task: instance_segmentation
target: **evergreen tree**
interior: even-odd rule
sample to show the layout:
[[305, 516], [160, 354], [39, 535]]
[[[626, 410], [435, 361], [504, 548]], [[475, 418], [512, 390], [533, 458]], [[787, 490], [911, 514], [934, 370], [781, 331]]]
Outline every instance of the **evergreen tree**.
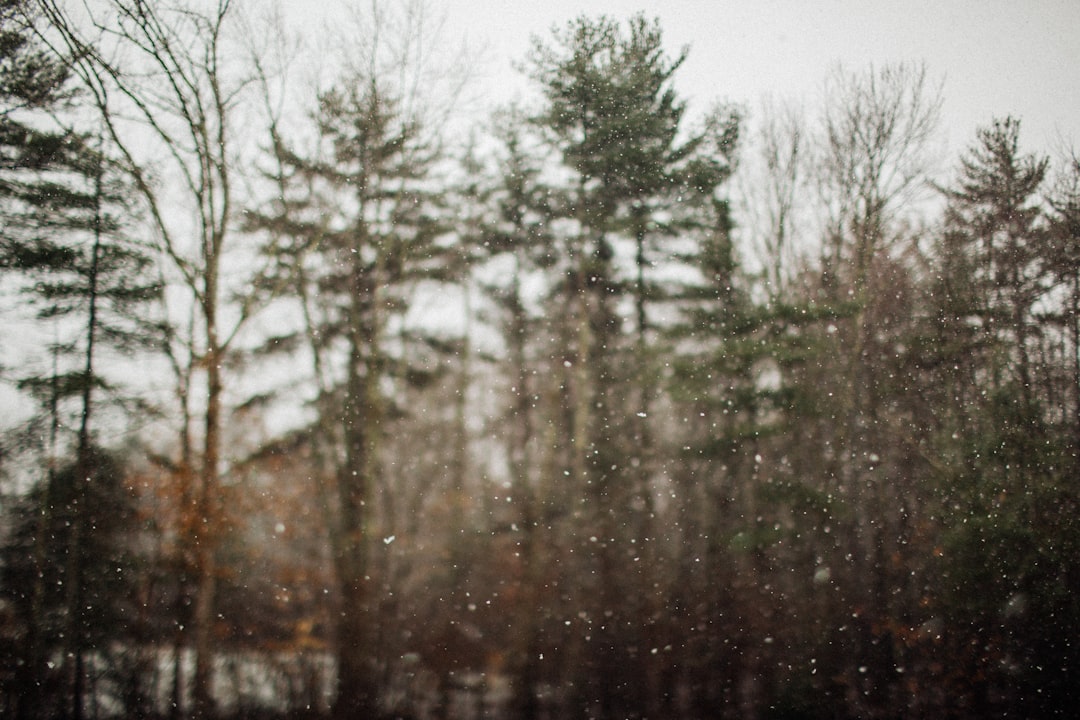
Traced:
[[1074, 463], [1080, 463], [1080, 158], [1073, 154], [1068, 159], [1050, 196], [1050, 203], [1052, 210], [1050, 238], [1047, 262], [1054, 284], [1063, 294], [1058, 312], [1051, 314], [1051, 319], [1058, 324], [1068, 340], [1063, 359], [1065, 376], [1063, 395], [1071, 399], [1071, 412], [1066, 411], [1063, 422], [1067, 427], [1071, 426], [1070, 450]]
[[[150, 274], [152, 260], [148, 250], [125, 237], [121, 229], [130, 220], [129, 189], [101, 149], [88, 137], [60, 125], [69, 92], [62, 64], [31, 44], [28, 26], [16, 24], [28, 17], [23, 3], [4, 3], [0, 47], [4, 55], [2, 136], [5, 162], [0, 174], [0, 208], [6, 220], [0, 242], [0, 267], [14, 276], [40, 321], [55, 324], [58, 340], [48, 348], [50, 369], [18, 377], [17, 385], [38, 399], [41, 410], [29, 423], [46, 431], [23, 433], [27, 437], [46, 438], [40, 464], [43, 477], [23, 500], [6, 550], [6, 571], [26, 582], [4, 585], [13, 595], [25, 633], [19, 656], [20, 714], [39, 712], [37, 702], [50, 677], [59, 677], [57, 713], [81, 717], [88, 675], [86, 656], [123, 632], [120, 623], [101, 623], [109, 607], [124, 608], [123, 583], [130, 583], [131, 568], [121, 563], [104, 571], [123, 554], [121, 539], [129, 532], [132, 516], [119, 465], [98, 446], [93, 421], [104, 404], [126, 403], [130, 397], [102, 371], [101, 355], [110, 352], [124, 354], [159, 343], [160, 337], [145, 319], [147, 306], [160, 296], [160, 284]], [[65, 660], [53, 673], [44, 660], [55, 651]], [[55, 576], [66, 589], [58, 595], [48, 579]], [[56, 457], [74, 458], [60, 471]]]
[[949, 202], [941, 247], [943, 267], [953, 275], [938, 284], [936, 316], [943, 338], [938, 349], [947, 361], [934, 367], [953, 397], [943, 398], [942, 423], [936, 443], [944, 464], [944, 553], [953, 560], [940, 590], [940, 601], [952, 628], [950, 648], [967, 677], [976, 679], [962, 693], [975, 711], [982, 714], [1021, 711], [1046, 717], [1063, 711], [1070, 701], [1069, 679], [1080, 659], [1071, 643], [1057, 639], [1074, 634], [1080, 615], [1072, 598], [1077, 588], [1075, 555], [1080, 539], [1074, 517], [1079, 497], [1070, 480], [1069, 426], [1056, 426], [1060, 413], [1053, 399], [1054, 376], [1064, 369], [1049, 365], [1039, 347], [1054, 324], [1046, 322], [1040, 306], [1053, 307], [1054, 263], [1058, 247], [1043, 215], [1040, 195], [1048, 165], [1045, 159], [1019, 152], [1019, 122], [1010, 117], [978, 131], [976, 143], [961, 160], [959, 178], [947, 192]]
[[[14, 542], [35, 541], [30, 557], [39, 571], [35, 581], [22, 586], [27, 598], [27, 673], [42, 672], [42, 652], [59, 649], [75, 669], [65, 667], [61, 693], [69, 699], [71, 714], [81, 717], [87, 674], [85, 652], [103, 649], [103, 633], [123, 634], [121, 624], [98, 625], [94, 607], [111, 604], [123, 608], [124, 598], [104, 594], [111, 585], [95, 586], [95, 574], [125, 572], [124, 579], [132, 578], [131, 568], [102, 568], [123, 550], [117, 541], [128, 533], [132, 512], [106, 512], [110, 504], [121, 510], [132, 505], [122, 484], [121, 467], [107, 458], [94, 432], [101, 410], [116, 406], [129, 413], [147, 413], [148, 409], [108, 372], [103, 357], [119, 363], [133, 363], [132, 352], [160, 346], [162, 334], [147, 318], [147, 307], [160, 296], [160, 285], [149, 273], [152, 261], [145, 250], [120, 235], [125, 186], [112, 178], [107, 188], [104, 176], [105, 159], [97, 152], [86, 151], [85, 167], [70, 167], [68, 181], [50, 190], [50, 198], [63, 198], [63, 205], [47, 215], [40, 207], [38, 227], [50, 230], [15, 253], [12, 269], [19, 272], [37, 319], [54, 324], [68, 339], [53, 343], [48, 350], [52, 360], [50, 370], [20, 377], [17, 385], [39, 400], [40, 412], [29, 420], [31, 427], [48, 426], [46, 451], [41, 463], [45, 478], [26, 502], [37, 529]], [[62, 613], [70, 625], [51, 638], [38, 633], [48, 629], [48, 615], [38, 617], [33, 610], [48, 611], [46, 575], [59, 571], [66, 575], [69, 590]], [[66, 455], [75, 459], [67, 469], [57, 475], [54, 458]], [[60, 540], [48, 527], [61, 522], [70, 533]], [[79, 551], [84, 547], [103, 550], [97, 557]], [[79, 188], [77, 171], [92, 173]], [[62, 571], [49, 566], [59, 561], [66, 565]]]
[[407, 410], [394, 395], [405, 385], [428, 382], [436, 364], [430, 354], [445, 346], [439, 338], [406, 324], [411, 294], [418, 284], [448, 281], [461, 271], [461, 254], [449, 240], [440, 213], [431, 171], [440, 153], [423, 126], [403, 110], [401, 101], [376, 78], [355, 76], [320, 96], [315, 118], [320, 140], [317, 154], [307, 157], [292, 151], [282, 138], [276, 138], [275, 150], [280, 170], [275, 177], [284, 193], [276, 205], [263, 213], [256, 223], [280, 239], [276, 257], [306, 320], [305, 332], [319, 388], [318, 417], [313, 443], [331, 443], [322, 454], [334, 474], [335, 492], [331, 538], [343, 612], [338, 630], [338, 694], [334, 713], [342, 718], [377, 712], [379, 695], [374, 668], [377, 604], [373, 594], [372, 514], [389, 465], [380, 454], [381, 440], [395, 418]]
[[24, 631], [15, 656], [3, 660], [15, 663], [15, 687], [7, 688], [16, 705], [7, 708], [15, 717], [32, 718], [62, 717], [79, 719], [86, 716], [94, 687], [112, 671], [125, 672], [120, 666], [109, 667], [114, 642], [131, 643], [138, 639], [136, 596], [138, 563], [133, 551], [138, 527], [134, 497], [126, 485], [124, 467], [115, 457], [95, 446], [84, 449], [77, 460], [57, 470], [14, 505], [9, 533], [0, 552], [0, 592]]
[[[66, 163], [64, 179], [50, 182], [45, 192], [49, 201], [36, 208], [34, 237], [13, 244], [9, 268], [22, 280], [24, 293], [40, 321], [54, 324], [62, 338], [50, 347], [53, 371], [20, 377], [17, 384], [38, 398], [44, 409], [57, 413], [56, 423], [74, 429], [75, 454], [88, 450], [92, 442], [92, 414], [103, 393], [110, 402], [128, 406], [128, 410], [144, 409], [108, 377], [99, 356], [110, 353], [118, 362], [138, 351], [160, 348], [164, 336], [150, 309], [161, 296], [161, 282], [155, 274], [154, 256], [150, 249], [124, 235], [135, 213], [130, 203], [131, 188], [100, 150], [90, 147], [86, 138], [70, 137], [67, 144], [80, 154]], [[64, 413], [64, 404], [73, 402], [75, 409]]]
[[[574, 20], [548, 44], [537, 39], [532, 57], [532, 74], [544, 93], [545, 106], [535, 119], [568, 179], [552, 197], [556, 281], [547, 302], [548, 313], [559, 319], [550, 334], [559, 345], [553, 349], [561, 396], [559, 444], [563, 474], [571, 484], [571, 497], [579, 496], [583, 523], [570, 536], [579, 567], [576, 592], [586, 599], [586, 638], [577, 638], [587, 674], [576, 686], [581, 710], [594, 703], [601, 718], [648, 710], [658, 704], [659, 689], [650, 682], [652, 657], [632, 649], [653, 646], [653, 618], [663, 600], [658, 594], [653, 559], [657, 537], [652, 500], [656, 475], [648, 416], [658, 388], [651, 379], [656, 368], [645, 349], [652, 337], [650, 307], [660, 288], [651, 278], [653, 263], [667, 267], [676, 254], [664, 246], [681, 229], [674, 217], [686, 219], [678, 207], [685, 194], [711, 195], [728, 175], [731, 146], [737, 136], [737, 118], [718, 112], [699, 130], [688, 130], [683, 122], [685, 109], [670, 84], [686, 53], [671, 58], [664, 52], [660, 27], [638, 15], [624, 28], [609, 18]], [[635, 546], [643, 561], [624, 573], [622, 547]]]
[[78, 159], [78, 148], [72, 146], [72, 134], [58, 127], [51, 116], [66, 103], [70, 96], [67, 73], [62, 63], [34, 43], [30, 3], [25, 0], [4, 0], [0, 5], [0, 196], [3, 230], [0, 234], [0, 268], [8, 267], [21, 256], [33, 251], [36, 232], [36, 207], [50, 203], [49, 190], [55, 182], [52, 178]]
[[1046, 176], [1048, 160], [1029, 155], [1019, 153], [1019, 120], [1006, 118], [978, 131], [977, 142], [961, 160], [960, 176], [954, 187], [946, 192], [949, 202], [946, 222], [954, 242], [962, 243], [960, 250], [970, 264], [975, 306], [969, 309], [969, 317], [977, 321], [985, 338], [997, 347], [987, 381], [998, 391], [1011, 386], [1029, 408], [1034, 400], [1033, 338], [1037, 330], [1033, 310], [1047, 289], [1047, 238], [1041, 226], [1042, 218], [1038, 194]]

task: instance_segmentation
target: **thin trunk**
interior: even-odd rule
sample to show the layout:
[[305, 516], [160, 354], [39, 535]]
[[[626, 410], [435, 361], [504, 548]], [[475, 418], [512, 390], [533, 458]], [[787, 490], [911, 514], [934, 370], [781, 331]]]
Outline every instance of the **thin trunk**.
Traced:
[[82, 462], [77, 462], [71, 479], [73, 484], [69, 509], [70, 535], [65, 551], [66, 559], [64, 574], [65, 606], [65, 627], [63, 647], [63, 660], [69, 683], [70, 698], [64, 698], [71, 703], [71, 717], [75, 720], [82, 720], [83, 691], [82, 656], [85, 629], [82, 620], [84, 604], [82, 594], [84, 580], [81, 565], [87, 478], [86, 473], [88, 469]]
[[571, 474], [575, 482], [585, 488], [592, 479], [588, 476], [587, 459], [590, 445], [591, 399], [592, 384], [589, 365], [591, 358], [593, 341], [588, 297], [586, 272], [584, 268], [578, 268], [573, 271], [573, 284], [574, 318], [576, 334], [570, 382], [571, 422]]
[[206, 252], [204, 299], [202, 311], [206, 324], [206, 351], [204, 360], [207, 386], [207, 404], [204, 417], [204, 452], [198, 492], [195, 544], [196, 572], [196, 593], [193, 616], [195, 667], [193, 687], [194, 715], [199, 719], [211, 717], [214, 712], [213, 687], [213, 633], [217, 570], [217, 545], [219, 540], [220, 506], [218, 475], [220, 460], [222, 392], [221, 360], [222, 354], [218, 337], [217, 316], [218, 244], [215, 236]]
[[[635, 506], [639, 507], [634, 531], [640, 557], [638, 591], [642, 594], [641, 621], [644, 625], [642, 639], [643, 647], [654, 648], [662, 646], [658, 636], [656, 619], [662, 616], [661, 598], [658, 589], [658, 550], [654, 532], [654, 520], [655, 510], [652, 489], [653, 459], [653, 440], [650, 424], [652, 420], [652, 399], [657, 387], [648, 350], [648, 292], [645, 271], [647, 266], [646, 247], [646, 219], [643, 209], [637, 209], [635, 213], [636, 267], [635, 305], [637, 322], [636, 351], [638, 367], [637, 380], [638, 390], [637, 407], [634, 415], [636, 456], [632, 458], [629, 471], [635, 479]], [[642, 654], [644, 711], [651, 718], [661, 713], [661, 697], [664, 692], [661, 683], [661, 659], [659, 655]]]
[[[171, 698], [169, 713], [170, 720], [180, 720], [186, 716], [185, 684], [183, 662], [185, 648], [188, 644], [190, 622], [186, 621], [186, 595], [191, 578], [189, 561], [193, 553], [194, 538], [189, 533], [181, 531], [178, 549], [174, 552], [178, 575], [174, 611], [173, 664]], [[193, 444], [191, 436], [190, 385], [192, 364], [187, 362], [186, 367], [170, 354], [177, 380], [177, 400], [182, 412], [178, 442], [180, 447], [180, 462], [175, 474], [179, 487], [178, 505], [181, 513], [181, 526], [185, 523], [184, 516], [194, 512], [195, 506], [193, 480]]]
[[365, 302], [374, 307], [373, 287], [358, 253], [351, 253], [353, 265], [350, 315], [348, 319], [349, 357], [347, 365], [346, 394], [342, 420], [345, 445], [345, 459], [338, 475], [339, 507], [338, 547], [334, 548], [342, 604], [338, 633], [337, 659], [338, 663], [337, 696], [332, 714], [340, 720], [376, 716], [378, 708], [374, 669], [371, 664], [371, 618], [368, 557], [368, 509], [373, 467], [371, 429], [379, 426], [372, 398], [377, 389], [372, 387], [375, 347], [374, 322]]
[[[511, 473], [515, 499], [521, 508], [520, 521], [523, 596], [536, 600], [540, 590], [541, 576], [539, 544], [536, 537], [539, 530], [535, 496], [529, 482], [529, 475], [532, 464], [529, 449], [532, 438], [531, 389], [526, 358], [527, 319], [521, 295], [521, 259], [515, 255], [510, 300], [511, 314], [509, 326], [511, 360], [513, 364], [515, 379], [513, 414], [514, 426], [510, 434]], [[521, 720], [538, 720], [540, 710], [537, 697], [542, 649], [540, 645], [540, 619], [533, 606], [524, 608], [523, 618], [525, 640], [515, 680], [515, 700], [517, 715]]]
[[78, 457], [80, 462], [84, 461], [89, 451], [90, 441], [90, 425], [92, 409], [92, 396], [98, 308], [98, 279], [100, 264], [102, 232], [102, 214], [103, 174], [102, 161], [99, 157], [95, 173], [93, 233], [93, 242], [88, 279], [88, 311], [84, 373], [82, 392], [82, 410], [78, 435]]
[[471, 332], [472, 308], [471, 290], [467, 285], [463, 290], [465, 299], [464, 316], [465, 327], [463, 336], [455, 402], [454, 426], [455, 442], [453, 450], [453, 482], [456, 498], [466, 498], [467, 479], [470, 473], [468, 447], [468, 400], [467, 396], [471, 374]]
[[84, 515], [87, 510], [87, 495], [93, 471], [90, 446], [90, 427], [94, 370], [94, 357], [98, 310], [98, 278], [100, 262], [102, 231], [101, 205], [102, 193], [102, 169], [100, 158], [95, 173], [93, 239], [91, 262], [87, 279], [88, 309], [85, 358], [81, 398], [82, 406], [77, 439], [76, 462], [72, 477], [73, 485], [71, 531], [66, 572], [67, 614], [69, 625], [66, 637], [71, 645], [72, 667], [71, 687], [72, 719], [82, 720], [85, 690], [85, 665], [84, 660], [85, 628], [83, 590], [84, 582], [81, 552], [84, 539]]
[[1074, 457], [1080, 461], [1080, 273], [1075, 273], [1073, 279], [1073, 283], [1070, 312], [1072, 324], [1071, 328], [1073, 339], [1072, 358], [1073, 366], [1072, 389], [1074, 393], [1073, 422]]

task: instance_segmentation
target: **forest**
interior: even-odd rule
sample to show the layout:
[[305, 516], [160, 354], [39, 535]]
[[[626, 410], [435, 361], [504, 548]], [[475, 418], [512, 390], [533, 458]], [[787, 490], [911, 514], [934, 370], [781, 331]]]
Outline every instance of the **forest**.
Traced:
[[834, 69], [819, 105], [691, 106], [673, 83], [689, 51], [666, 46], [660, 24], [647, 16], [570, 18], [521, 50], [520, 71], [533, 95], [480, 116], [462, 111], [471, 92], [468, 54], [434, 42], [422, 1], [356, 3], [342, 50], [313, 62], [271, 5], [237, 0], [0, 0], [0, 600], [0, 715], [21, 720], [114, 718], [765, 719], [1069, 718], [1080, 696], [1080, 154], [1025, 148], [1020, 119], [994, 116], [950, 156], [940, 142], [944, 82], [920, 63]]

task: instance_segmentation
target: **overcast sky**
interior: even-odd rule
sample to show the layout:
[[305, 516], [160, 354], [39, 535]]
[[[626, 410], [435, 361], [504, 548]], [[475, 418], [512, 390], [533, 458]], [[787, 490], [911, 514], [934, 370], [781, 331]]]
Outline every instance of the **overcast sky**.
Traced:
[[690, 56], [677, 77], [677, 86], [694, 108], [703, 110], [714, 100], [732, 100], [754, 108], [763, 95], [803, 100], [811, 109], [830, 68], [839, 61], [853, 69], [886, 62], [925, 61], [931, 77], [944, 79], [944, 113], [950, 154], [970, 144], [976, 126], [988, 124], [992, 117], [1012, 114], [1022, 118], [1022, 143], [1026, 150], [1051, 151], [1063, 139], [1080, 146], [1080, 0], [741, 0], [667, 0], [663, 3], [626, 0], [513, 0], [441, 0], [433, 6], [446, 11], [448, 34], [487, 48], [486, 93], [496, 99], [508, 99], [521, 90], [511, 64], [526, 57], [530, 35], [550, 36], [550, 29], [584, 13], [625, 18], [639, 11], [660, 19], [666, 42], [674, 54], [682, 45], [690, 45]]

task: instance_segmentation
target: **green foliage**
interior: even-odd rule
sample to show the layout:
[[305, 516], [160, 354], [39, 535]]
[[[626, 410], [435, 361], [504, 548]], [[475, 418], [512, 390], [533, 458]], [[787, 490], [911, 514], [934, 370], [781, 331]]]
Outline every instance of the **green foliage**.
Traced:
[[[94, 363], [103, 347], [127, 352], [156, 346], [162, 338], [146, 309], [162, 295], [161, 281], [153, 275], [151, 250], [125, 237], [122, 230], [136, 214], [130, 202], [132, 191], [121, 173], [92, 138], [60, 125], [61, 114], [71, 97], [64, 63], [33, 43], [29, 4], [6, 2], [0, 17], [0, 62], [4, 79], [0, 92], [0, 211], [4, 221], [0, 236], [0, 269], [16, 277], [37, 319], [51, 321], [66, 340], [49, 348], [54, 358], [52, 375], [39, 373], [16, 378], [16, 385], [37, 397], [44, 412], [54, 414], [54, 424], [71, 424], [84, 436], [79, 442], [88, 443], [91, 407], [100, 391], [117, 391]], [[60, 400], [78, 399], [74, 422], [56, 417]]]
[[[1018, 122], [1008, 118], [979, 131], [946, 190], [943, 216], [918, 218], [915, 203], [939, 102], [919, 70], [892, 67], [863, 76], [837, 73], [814, 153], [793, 153], [777, 195], [763, 275], [748, 271], [738, 212], [726, 193], [746, 127], [741, 112], [721, 105], [695, 123], [673, 85], [687, 52], [667, 53], [658, 22], [581, 17], [534, 44], [527, 67], [543, 100], [534, 114], [510, 109], [494, 120], [497, 149], [475, 140], [454, 180], [437, 131], [410, 113], [423, 103], [358, 70], [312, 100], [306, 146], [272, 126], [268, 143], [270, 201], [244, 216], [271, 270], [255, 278], [254, 296], [218, 298], [217, 254], [177, 264], [195, 304], [186, 344], [172, 328], [182, 461], [160, 463], [152, 538], [138, 534], [120, 463], [98, 448], [90, 417], [123, 383], [99, 361], [103, 346], [125, 353], [161, 343], [151, 304], [162, 295], [151, 251], [125, 234], [141, 220], [108, 144], [61, 126], [71, 94], [62, 65], [32, 44], [24, 2], [0, 0], [0, 268], [21, 287], [34, 318], [66, 331], [48, 349], [54, 367], [15, 379], [42, 411], [8, 442], [75, 458], [57, 470], [42, 451], [33, 487], [5, 507], [0, 641], [13, 696], [75, 698], [79, 657], [161, 638], [172, 621], [199, 631], [174, 633], [175, 650], [198, 636], [260, 651], [337, 651], [342, 716], [420, 708], [425, 673], [438, 674], [449, 712], [450, 680], [511, 674], [520, 717], [934, 717], [1049, 716], [1070, 711], [1080, 662], [1080, 499], [1075, 484], [1080, 433], [1079, 162], [1048, 189], [1049, 161], [1020, 151]], [[311, 364], [281, 373], [311, 399], [264, 389], [233, 407], [235, 447], [218, 454], [214, 424], [226, 417], [219, 372], [240, 372], [238, 344], [250, 341], [248, 359]], [[453, 295], [475, 315], [461, 336], [420, 317], [418, 299]], [[243, 321], [262, 302], [297, 312], [262, 335]], [[247, 178], [217, 157], [197, 121], [193, 140], [218, 180]], [[793, 237], [817, 242], [821, 254], [790, 268], [782, 247]], [[155, 631], [135, 637], [133, 581], [146, 608], [160, 610]], [[169, 559], [144, 577], [132, 555], [151, 539]], [[236, 218], [213, 211], [201, 219], [204, 252]], [[250, 453], [245, 438], [277, 423], [280, 409], [294, 425]], [[206, 400], [206, 461], [199, 475], [194, 418]], [[252, 335], [221, 333], [218, 321], [235, 312]], [[273, 496], [291, 485], [312, 495], [311, 506]], [[796, 203], [821, 220], [794, 231]], [[821, 183], [824, 200], [796, 181], [805, 171]], [[75, 715], [50, 699], [42, 712]]]
[[1040, 425], [1038, 418], [1024, 417], [1022, 393], [1015, 389], [992, 398], [987, 424], [968, 452], [967, 469], [949, 494], [951, 510], [943, 537], [944, 555], [950, 561], [944, 574], [941, 603], [959, 643], [972, 634], [986, 643], [986, 656], [1000, 661], [985, 668], [993, 684], [1016, 687], [1023, 702], [1031, 703], [1047, 712], [1058, 712], [1070, 703], [1071, 668], [1075, 668], [1080, 656], [1070, 642], [1059, 640], [1080, 625], [1080, 606], [1076, 599], [1080, 584], [1080, 528], [1075, 519], [1080, 500], [1066, 469], [1072, 464], [1049, 431], [1032, 431]]
[[133, 642], [140, 629], [136, 619], [142, 615], [135, 606], [140, 579], [138, 561], [135, 555], [140, 527], [133, 498], [125, 483], [124, 467], [116, 458], [97, 448], [90, 448], [78, 461], [67, 464], [18, 500], [9, 516], [10, 528], [0, 548], [0, 595], [13, 615], [17, 639], [8, 656], [0, 659], [7, 670], [15, 669], [8, 691], [20, 695], [23, 703], [44, 702], [40, 707], [21, 707], [26, 716], [54, 717], [71, 711], [69, 703], [81, 702], [89, 663], [107, 657], [113, 642]]
[[617, 23], [605, 17], [595, 21], [580, 18], [569, 25], [564, 35], [557, 36], [558, 50], [537, 43], [535, 50], [536, 78], [546, 93], [549, 105], [540, 122], [564, 142], [564, 160], [584, 178], [595, 179], [613, 198], [648, 197], [671, 181], [662, 170], [679, 151], [672, 149], [684, 109], [668, 82], [685, 58], [685, 53], [670, 62], [664, 58], [659, 26], [638, 16], [630, 21], [628, 34], [623, 36]]
[[[21, 250], [23, 242], [33, 241], [39, 220], [33, 210], [51, 202], [51, 190], [58, 188], [55, 175], [78, 165], [78, 139], [68, 132], [55, 127], [48, 115], [67, 99], [67, 73], [62, 63], [34, 44], [31, 25], [27, 24], [26, 13], [31, 5], [23, 0], [5, 0], [0, 8], [0, 215], [4, 226], [0, 233], [0, 269], [8, 268], [28, 253]], [[48, 224], [53, 219], [47, 214], [43, 221]]]

